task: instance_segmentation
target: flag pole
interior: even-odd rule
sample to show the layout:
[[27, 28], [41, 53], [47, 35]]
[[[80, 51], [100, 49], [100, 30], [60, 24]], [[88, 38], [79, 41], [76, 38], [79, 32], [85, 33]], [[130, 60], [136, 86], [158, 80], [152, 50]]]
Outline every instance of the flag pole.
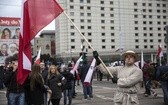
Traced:
[[[90, 47], [94, 52], [95, 50], [94, 49], [88, 41], [84, 35], [83, 35], [79, 29], [70, 18], [66, 13], [67, 12], [63, 11], [64, 14], [75, 27], [79, 33], [84, 39], [86, 42]], [[104, 67], [111, 77], [113, 78], [113, 76], [104, 63], [100, 57], [98, 57]]]

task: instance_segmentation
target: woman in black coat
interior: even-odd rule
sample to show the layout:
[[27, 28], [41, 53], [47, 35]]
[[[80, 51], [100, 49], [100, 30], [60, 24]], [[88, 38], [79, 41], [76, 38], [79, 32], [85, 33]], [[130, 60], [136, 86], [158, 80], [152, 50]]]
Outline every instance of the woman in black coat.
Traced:
[[30, 74], [29, 79], [28, 79], [25, 87], [27, 91], [26, 92], [26, 100], [28, 105], [44, 105], [44, 93], [48, 93], [47, 92], [51, 93], [51, 89], [50, 91], [48, 87], [47, 89], [45, 85], [44, 86], [44, 81], [42, 76], [41, 74], [41, 70], [40, 65], [36, 64], [35, 63], [32, 67], [32, 72]]
[[59, 73], [57, 67], [55, 65], [51, 65], [49, 68], [49, 70], [47, 84], [52, 91], [52, 94], [50, 99], [52, 103], [52, 105], [60, 105], [60, 100], [62, 97], [62, 85], [66, 84], [64, 82], [65, 78]]

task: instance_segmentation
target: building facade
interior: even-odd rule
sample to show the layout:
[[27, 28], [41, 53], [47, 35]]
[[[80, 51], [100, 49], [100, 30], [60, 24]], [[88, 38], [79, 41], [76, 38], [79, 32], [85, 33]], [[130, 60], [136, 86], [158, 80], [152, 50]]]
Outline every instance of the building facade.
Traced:
[[[166, 46], [164, 42], [164, 39], [166, 35], [166, 32], [164, 28], [168, 23], [168, 0], [60, 0], [58, 1], [64, 10], [75, 24], [83, 35], [87, 38], [88, 42], [92, 45], [92, 47], [100, 53], [100, 55], [108, 56], [112, 54], [117, 54], [121, 56], [123, 51], [128, 50], [133, 50], [139, 53], [142, 51], [148, 55], [152, 54], [156, 56], [159, 43], [161, 44], [165, 52]], [[59, 56], [79, 56], [79, 52], [81, 52], [81, 44], [83, 39], [73, 24], [69, 21], [67, 17], [62, 13], [56, 20], [55, 34], [56, 42], [56, 54], [59, 58]], [[84, 47], [88, 49], [88, 56], [92, 54], [92, 50], [84, 40]], [[116, 53], [117, 49], [123, 49]]]
[[55, 56], [55, 31], [53, 30], [45, 30], [41, 32], [39, 36], [40, 37], [35, 37], [34, 40], [33, 51], [33, 55], [36, 56], [37, 56], [40, 46], [41, 48], [41, 55], [44, 54], [49, 54], [51, 56]]

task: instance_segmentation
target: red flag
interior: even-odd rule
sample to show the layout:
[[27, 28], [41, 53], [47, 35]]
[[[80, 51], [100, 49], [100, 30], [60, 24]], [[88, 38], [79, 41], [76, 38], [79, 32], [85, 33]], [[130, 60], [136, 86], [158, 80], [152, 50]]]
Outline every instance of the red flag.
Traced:
[[41, 50], [41, 46], [38, 52], [38, 54], [35, 61], [36, 64], [40, 64], [40, 60]]
[[31, 70], [32, 55], [31, 52], [31, 45], [30, 41], [37, 35], [37, 33], [52, 21], [63, 12], [63, 10], [58, 3], [54, 0], [23, 0], [22, 12], [21, 25], [21, 34], [19, 40], [19, 60], [17, 76], [17, 81], [19, 84], [23, 84], [28, 75]]
[[158, 50], [157, 55], [159, 58], [163, 57], [163, 52], [161, 44], [159, 45], [158, 46]]

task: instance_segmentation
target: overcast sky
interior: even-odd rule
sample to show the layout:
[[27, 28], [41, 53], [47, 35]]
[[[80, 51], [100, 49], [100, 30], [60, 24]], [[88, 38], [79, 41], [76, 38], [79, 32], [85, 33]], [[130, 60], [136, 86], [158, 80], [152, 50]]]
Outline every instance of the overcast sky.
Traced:
[[[19, 17], [20, 19], [21, 15], [21, 4], [22, 0], [0, 0], [0, 17]], [[47, 30], [55, 30], [54, 21], [53, 22], [48, 25], [48, 26], [43, 29]]]

